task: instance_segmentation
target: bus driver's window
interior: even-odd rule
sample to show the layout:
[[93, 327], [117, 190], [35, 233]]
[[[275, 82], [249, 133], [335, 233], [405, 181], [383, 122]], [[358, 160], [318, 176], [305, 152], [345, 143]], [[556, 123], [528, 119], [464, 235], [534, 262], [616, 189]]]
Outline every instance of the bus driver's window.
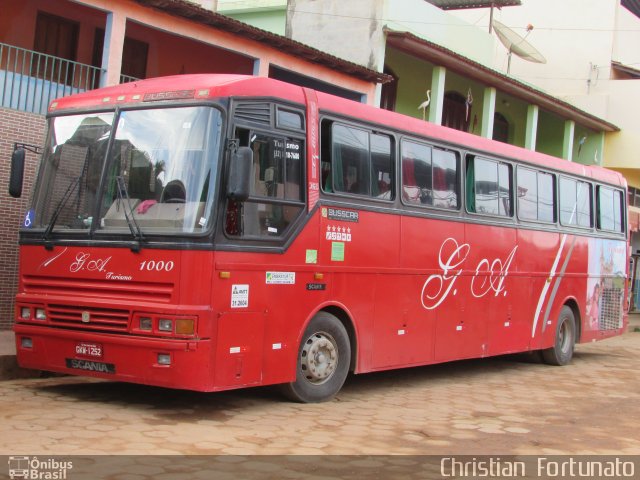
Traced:
[[226, 229], [228, 234], [236, 236], [267, 237], [280, 237], [290, 224], [302, 210], [303, 195], [302, 184], [302, 171], [303, 141], [260, 133], [243, 131], [238, 132], [239, 144], [249, 146], [253, 153], [253, 162], [250, 185], [250, 198], [241, 204], [229, 200], [227, 210]]

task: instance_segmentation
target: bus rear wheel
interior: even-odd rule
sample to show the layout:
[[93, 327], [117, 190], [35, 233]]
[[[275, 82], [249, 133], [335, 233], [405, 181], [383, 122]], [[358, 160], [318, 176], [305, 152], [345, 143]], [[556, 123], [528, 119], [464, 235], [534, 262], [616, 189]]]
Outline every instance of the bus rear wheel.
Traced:
[[305, 403], [323, 402], [332, 398], [341, 388], [348, 374], [351, 357], [351, 350], [348, 334], [344, 326], [335, 316], [325, 312], [320, 312], [311, 321], [305, 331], [298, 352], [296, 366], [296, 380], [285, 386], [285, 394], [292, 400]]
[[553, 347], [542, 350], [542, 358], [546, 364], [560, 366], [567, 365], [571, 360], [573, 355], [576, 338], [576, 330], [575, 317], [571, 308], [565, 305], [562, 309], [557, 323], [555, 339]]

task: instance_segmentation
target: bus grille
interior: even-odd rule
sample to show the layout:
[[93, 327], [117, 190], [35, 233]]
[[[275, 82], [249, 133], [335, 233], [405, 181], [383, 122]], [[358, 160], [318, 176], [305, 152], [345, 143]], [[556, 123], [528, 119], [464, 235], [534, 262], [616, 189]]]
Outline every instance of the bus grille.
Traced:
[[602, 293], [599, 308], [599, 330], [614, 330], [622, 327], [623, 309], [623, 294], [624, 292], [622, 288], [608, 287], [604, 287]]
[[140, 301], [147, 301], [167, 303], [171, 301], [173, 292], [173, 285], [166, 283], [133, 282], [117, 282], [100, 280], [80, 279], [69, 279], [56, 277], [23, 275], [23, 291], [28, 294], [49, 295], [60, 295], [78, 297], [95, 297], [133, 302]]
[[48, 310], [48, 320], [54, 325], [92, 330], [120, 332], [128, 330], [129, 316], [129, 310], [98, 308], [92, 307], [88, 308], [76, 306], [64, 305], [49, 305]]

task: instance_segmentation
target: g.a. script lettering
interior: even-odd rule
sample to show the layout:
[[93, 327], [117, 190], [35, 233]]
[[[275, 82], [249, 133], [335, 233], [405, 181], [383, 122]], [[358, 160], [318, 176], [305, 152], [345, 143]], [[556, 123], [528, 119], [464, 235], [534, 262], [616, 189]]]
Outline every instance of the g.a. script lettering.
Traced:
[[471, 292], [474, 297], [478, 298], [482, 297], [491, 291], [497, 296], [502, 292], [506, 295], [504, 284], [509, 269], [516, 252], [518, 246], [515, 246], [504, 261], [498, 258], [495, 259], [490, 263], [488, 259], [481, 260], [477, 266], [475, 275], [472, 280], [471, 285]]
[[[465, 263], [471, 250], [471, 246], [466, 243], [460, 244], [453, 238], [447, 238], [440, 247], [438, 261], [442, 273], [434, 274], [428, 277], [423, 286], [421, 294], [421, 301], [424, 308], [430, 310], [437, 308], [451, 294], [456, 295], [457, 291], [454, 287], [458, 278], [463, 272]], [[506, 295], [504, 282], [518, 247], [516, 245], [504, 260], [497, 258], [492, 260], [488, 259], [481, 259], [475, 269], [475, 273], [471, 281], [471, 294], [476, 298], [481, 298], [491, 292], [497, 297], [501, 292]]]
[[91, 255], [88, 253], [81, 252], [76, 255], [75, 261], [70, 265], [70, 273], [76, 273], [82, 271], [99, 272], [103, 272], [108, 264], [112, 257], [102, 258], [91, 258]]

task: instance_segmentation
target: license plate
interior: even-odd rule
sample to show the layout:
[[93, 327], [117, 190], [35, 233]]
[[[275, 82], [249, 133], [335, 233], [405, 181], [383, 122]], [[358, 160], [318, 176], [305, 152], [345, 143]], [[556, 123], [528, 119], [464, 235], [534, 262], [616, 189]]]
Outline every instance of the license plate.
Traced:
[[102, 358], [103, 354], [103, 349], [101, 344], [80, 342], [76, 344], [75, 349], [75, 354], [78, 356], [88, 357], [95, 358]]
[[67, 368], [75, 369], [98, 372], [103, 373], [115, 374], [116, 372], [114, 364], [100, 362], [88, 360], [78, 359], [72, 359], [66, 358], [66, 364]]

